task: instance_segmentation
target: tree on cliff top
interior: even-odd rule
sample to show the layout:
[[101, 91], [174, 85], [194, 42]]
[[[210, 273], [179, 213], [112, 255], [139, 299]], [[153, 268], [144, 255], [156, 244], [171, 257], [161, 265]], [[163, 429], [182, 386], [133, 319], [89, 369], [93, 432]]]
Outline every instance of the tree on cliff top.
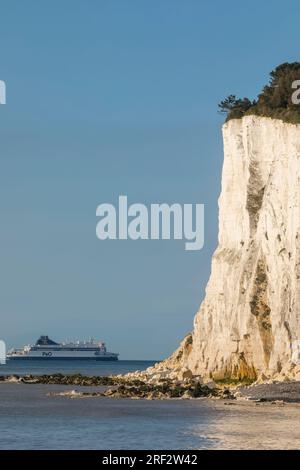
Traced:
[[295, 93], [295, 86], [293, 87], [294, 82], [300, 81], [300, 62], [286, 63], [277, 66], [270, 74], [270, 79], [269, 84], [264, 87], [257, 100], [251, 101], [247, 98], [242, 99], [238, 99], [235, 95], [231, 95], [218, 105], [220, 112], [226, 114], [226, 121], [233, 119], [240, 118], [246, 115], [256, 115], [274, 118], [293, 123], [300, 123], [300, 104], [293, 102], [292, 98]]
[[235, 95], [229, 95], [226, 99], [220, 102], [218, 106], [219, 108], [219, 112], [226, 115], [230, 114], [231, 118], [239, 118], [243, 116], [247, 110], [251, 107], [253, 103], [247, 98], [239, 99], [237, 99]]

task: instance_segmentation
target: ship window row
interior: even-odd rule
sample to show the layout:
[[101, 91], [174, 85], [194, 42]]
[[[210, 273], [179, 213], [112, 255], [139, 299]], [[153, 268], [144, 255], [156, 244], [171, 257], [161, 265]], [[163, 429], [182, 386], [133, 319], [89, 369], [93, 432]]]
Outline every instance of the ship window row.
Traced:
[[43, 350], [52, 351], [98, 351], [99, 349], [103, 350], [103, 349], [98, 347], [90, 348], [87, 347], [83, 348], [77, 348], [62, 347], [58, 348], [48, 347], [38, 347], [34, 348], [31, 348], [31, 351], [39, 351]]

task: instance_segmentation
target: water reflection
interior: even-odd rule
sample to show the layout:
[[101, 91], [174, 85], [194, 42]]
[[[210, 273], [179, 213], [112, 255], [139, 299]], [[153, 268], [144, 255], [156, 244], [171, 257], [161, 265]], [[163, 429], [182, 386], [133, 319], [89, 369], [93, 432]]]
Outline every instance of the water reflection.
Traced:
[[[189, 431], [193, 441], [199, 437], [199, 446], [196, 448], [219, 449], [299, 449], [300, 445], [300, 405], [296, 404], [275, 405], [267, 403], [261, 404], [250, 402], [225, 404], [221, 402], [214, 405], [215, 413], [212, 413], [212, 418], [204, 430], [202, 424], [192, 426]], [[206, 441], [205, 446], [203, 446], [203, 436], [205, 435]]]

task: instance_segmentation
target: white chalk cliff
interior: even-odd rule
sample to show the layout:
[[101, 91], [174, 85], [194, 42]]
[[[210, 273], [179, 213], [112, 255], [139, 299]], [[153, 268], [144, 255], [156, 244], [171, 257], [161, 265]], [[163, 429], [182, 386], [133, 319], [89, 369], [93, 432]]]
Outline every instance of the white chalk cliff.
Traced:
[[195, 318], [193, 333], [184, 339], [180, 347], [169, 359], [156, 366], [156, 370], [185, 371], [198, 376], [217, 379], [228, 378], [246, 379], [267, 378], [300, 378], [300, 367], [295, 358], [295, 348], [300, 337], [300, 125], [289, 124], [278, 120], [254, 116], [248, 116], [231, 120], [223, 125], [224, 157], [221, 194], [219, 200], [219, 242], [212, 259], [212, 267], [205, 298]]

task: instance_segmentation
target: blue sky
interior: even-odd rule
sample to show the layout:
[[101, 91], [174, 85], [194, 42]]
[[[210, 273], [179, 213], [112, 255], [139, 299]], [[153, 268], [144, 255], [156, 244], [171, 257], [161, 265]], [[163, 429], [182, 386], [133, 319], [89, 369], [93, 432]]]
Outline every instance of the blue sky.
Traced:
[[[217, 242], [217, 200], [220, 190], [220, 176], [222, 161], [221, 118], [217, 111], [217, 103], [230, 93], [254, 98], [267, 80], [268, 73], [281, 62], [299, 60], [299, 2], [290, 0], [266, 2], [175, 0], [59, 0], [49, 2], [2, 0], [0, 4], [0, 78], [7, 84], [7, 104], [0, 107], [0, 293], [1, 336], [11, 346], [34, 341], [39, 334], [48, 334], [57, 340], [95, 336], [106, 340], [111, 350], [120, 352], [122, 359], [160, 359], [173, 351], [181, 339], [192, 327], [193, 318], [203, 296], [210, 269], [210, 259]], [[129, 201], [147, 204], [158, 202], [205, 203], [205, 246], [201, 252], [186, 252], [182, 241], [98, 241], [95, 235], [97, 205], [103, 202], [117, 203], [119, 194], [127, 194]]]

